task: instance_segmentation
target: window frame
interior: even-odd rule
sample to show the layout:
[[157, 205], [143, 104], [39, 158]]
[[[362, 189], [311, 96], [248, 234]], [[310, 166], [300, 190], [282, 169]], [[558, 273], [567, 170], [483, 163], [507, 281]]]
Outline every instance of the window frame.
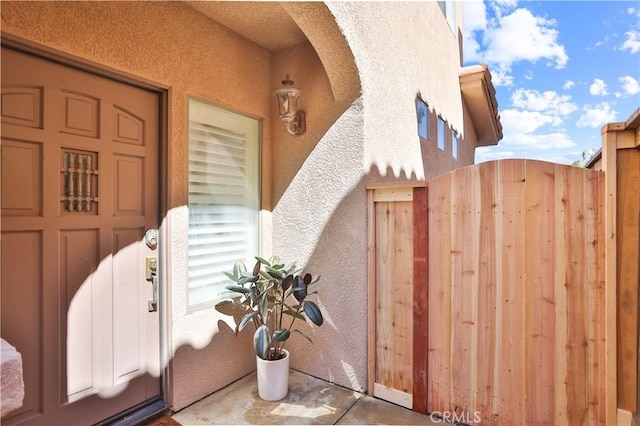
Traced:
[[439, 114], [437, 117], [436, 140], [436, 144], [437, 148], [443, 152], [447, 152], [447, 123]]
[[[430, 113], [428, 105], [421, 97], [417, 96], [416, 99], [416, 112], [417, 132], [419, 137], [423, 140], [428, 141], [429, 139], [429, 129], [430, 127], [429, 123]], [[422, 106], [424, 109], [425, 115], [423, 119], [424, 123], [424, 126], [421, 126], [420, 116], [421, 108]], [[424, 134], [421, 133], [421, 127], [425, 128], [424, 129]]]
[[[231, 270], [235, 261], [254, 262], [254, 256], [260, 255], [261, 239], [260, 212], [262, 204], [262, 177], [261, 122], [257, 118], [235, 112], [198, 98], [189, 97], [187, 103], [187, 171], [186, 175], [188, 219], [187, 230], [187, 287], [186, 303], [188, 312], [213, 306], [222, 299], [228, 297], [231, 293], [224, 289], [227, 279], [222, 272]], [[236, 244], [235, 248], [244, 244], [246, 248], [241, 249], [242, 255], [234, 259], [220, 260], [214, 276], [210, 277], [215, 283], [210, 285], [204, 284], [191, 286], [195, 280], [193, 272], [201, 272], [193, 267], [197, 242], [194, 215], [206, 215], [219, 216], [204, 227], [210, 234], [209, 240], [235, 238], [228, 232], [250, 233], [247, 239], [249, 243]], [[202, 251], [210, 248], [212, 253], [203, 253], [212, 257], [212, 261], [202, 269], [215, 269], [215, 256], [224, 256], [230, 252], [220, 250], [217, 254], [214, 245], [219, 243], [211, 242], [197, 247]], [[201, 180], [193, 178], [194, 174], [211, 175], [202, 178], [205, 187], [216, 187], [223, 190], [217, 194], [213, 191], [205, 192], [193, 190], [195, 185], [202, 184]], [[234, 174], [229, 172], [229, 167], [236, 171], [242, 169], [241, 162], [242, 158], [246, 160], [245, 172]], [[238, 218], [244, 215], [250, 219], [245, 223], [228, 226]], [[199, 151], [209, 161], [205, 164], [198, 158], [192, 157], [194, 151]], [[246, 131], [245, 145], [231, 142], [235, 139], [239, 141], [243, 137], [234, 135]], [[199, 204], [212, 207], [207, 213], [202, 206], [201, 212], [194, 211]], [[233, 187], [245, 188], [245, 191], [223, 193]], [[242, 198], [247, 194], [251, 201], [236, 202], [233, 197]], [[241, 150], [247, 150], [246, 156], [236, 157]], [[209, 114], [210, 118], [206, 123], [198, 121]], [[220, 221], [220, 230], [216, 229], [215, 221]], [[199, 145], [191, 145], [199, 138]], [[195, 194], [199, 196], [199, 201], [194, 201]], [[200, 168], [192, 167], [198, 161]], [[225, 242], [216, 247], [224, 248]], [[228, 164], [223, 163], [224, 158], [228, 159]], [[202, 201], [208, 194], [209, 200]], [[201, 148], [206, 143], [208, 148]], [[217, 182], [217, 175], [222, 182]], [[200, 264], [204, 260], [200, 256]], [[196, 139], [195, 134], [201, 137]], [[235, 218], [229, 223], [231, 217]]]

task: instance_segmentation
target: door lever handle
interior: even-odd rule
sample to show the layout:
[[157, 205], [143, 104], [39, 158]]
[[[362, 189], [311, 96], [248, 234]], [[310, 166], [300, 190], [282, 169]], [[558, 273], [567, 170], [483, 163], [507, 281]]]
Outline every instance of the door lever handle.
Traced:
[[148, 299], [148, 312], [156, 312], [158, 309], [158, 288], [157, 265], [157, 257], [146, 257], [146, 280], [152, 284], [152, 299]]
[[152, 287], [153, 294], [152, 299], [148, 300], [148, 311], [151, 312], [157, 312], [158, 308], [158, 280], [157, 275], [153, 274], [150, 280]]

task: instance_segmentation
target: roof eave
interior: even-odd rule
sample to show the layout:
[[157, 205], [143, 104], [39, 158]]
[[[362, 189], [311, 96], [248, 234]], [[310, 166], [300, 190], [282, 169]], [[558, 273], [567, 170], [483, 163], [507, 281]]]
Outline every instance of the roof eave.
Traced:
[[495, 89], [491, 81], [491, 75], [487, 66], [483, 65], [473, 65], [462, 68], [459, 75], [461, 91], [463, 100], [469, 112], [473, 127], [476, 133], [477, 141], [476, 145], [481, 146], [496, 145], [503, 137]]

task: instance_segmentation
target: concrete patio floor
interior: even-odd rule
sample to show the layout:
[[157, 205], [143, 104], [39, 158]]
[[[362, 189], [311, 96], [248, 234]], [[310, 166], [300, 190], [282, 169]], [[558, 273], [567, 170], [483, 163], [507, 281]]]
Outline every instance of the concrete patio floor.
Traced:
[[295, 424], [300, 425], [317, 424], [366, 425], [382, 424], [389, 425], [436, 425], [429, 416], [423, 415], [393, 404], [321, 380], [296, 371], [290, 370], [289, 392], [286, 398], [280, 401], [272, 402], [263, 401], [258, 397], [256, 374], [252, 373], [211, 395], [172, 415], [173, 419], [182, 425], [217, 425], [260, 424], [264, 425], [281, 424]]

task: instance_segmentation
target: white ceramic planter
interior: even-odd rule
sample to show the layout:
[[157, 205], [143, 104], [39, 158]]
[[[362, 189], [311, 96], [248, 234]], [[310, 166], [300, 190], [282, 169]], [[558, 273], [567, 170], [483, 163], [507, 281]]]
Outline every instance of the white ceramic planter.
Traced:
[[257, 363], [258, 393], [260, 398], [267, 401], [277, 401], [282, 399], [287, 395], [288, 391], [289, 365], [289, 351], [282, 349], [286, 356], [282, 359], [273, 361], [269, 361], [256, 357]]

